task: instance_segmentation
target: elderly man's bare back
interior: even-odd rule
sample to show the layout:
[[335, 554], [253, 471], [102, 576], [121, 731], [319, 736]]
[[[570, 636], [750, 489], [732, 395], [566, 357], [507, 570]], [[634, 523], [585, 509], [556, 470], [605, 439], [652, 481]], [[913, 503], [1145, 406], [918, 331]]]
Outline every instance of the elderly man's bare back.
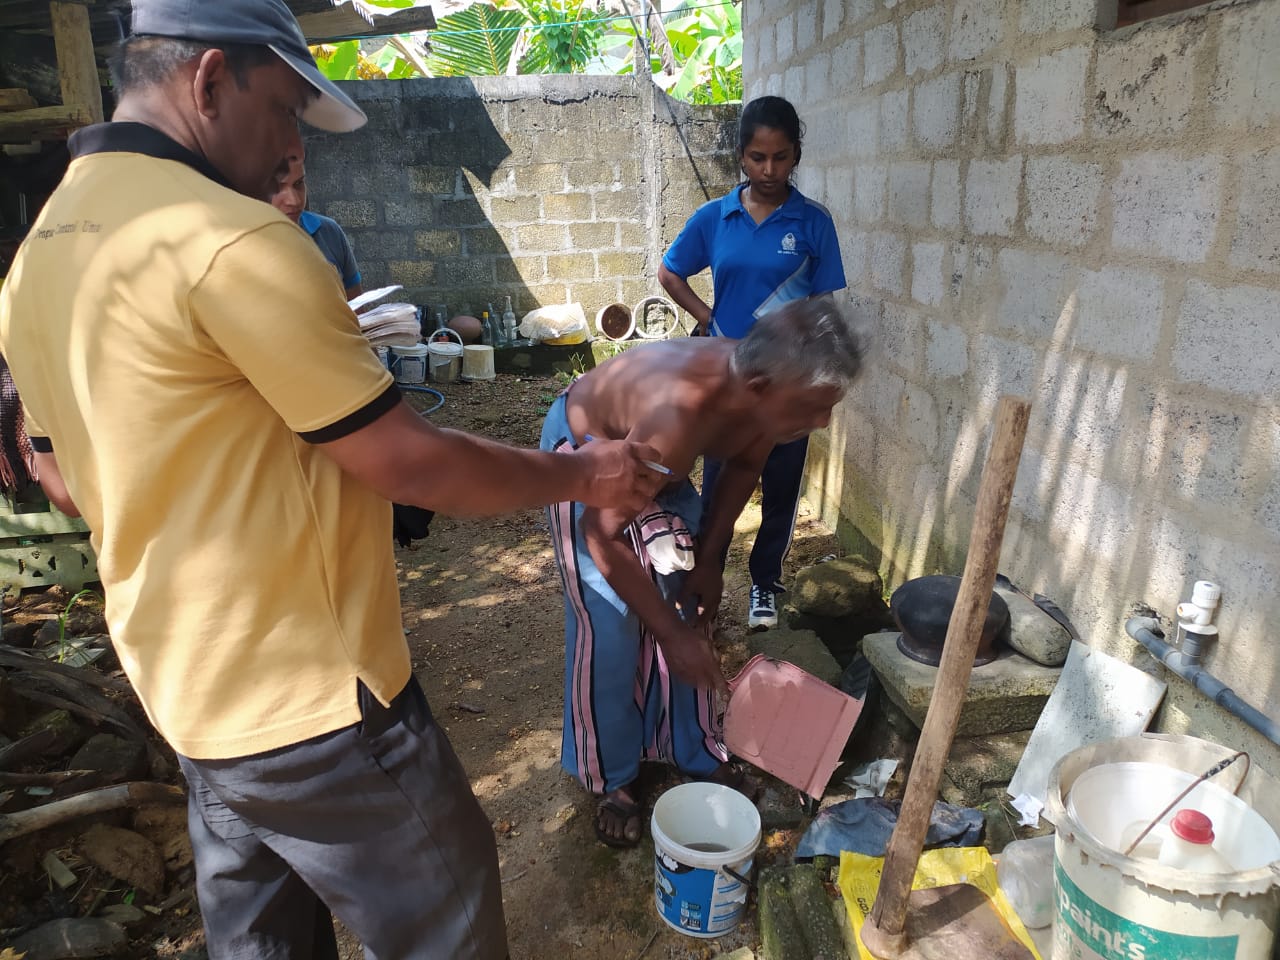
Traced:
[[737, 341], [698, 338], [641, 345], [614, 357], [573, 385], [567, 399], [567, 418], [577, 437], [641, 440], [661, 452], [661, 463], [673, 472], [672, 482], [685, 479], [699, 456], [708, 455], [724, 460], [765, 456], [774, 443], [765, 434], [754, 415], [758, 400], [745, 381], [732, 373], [730, 360]]

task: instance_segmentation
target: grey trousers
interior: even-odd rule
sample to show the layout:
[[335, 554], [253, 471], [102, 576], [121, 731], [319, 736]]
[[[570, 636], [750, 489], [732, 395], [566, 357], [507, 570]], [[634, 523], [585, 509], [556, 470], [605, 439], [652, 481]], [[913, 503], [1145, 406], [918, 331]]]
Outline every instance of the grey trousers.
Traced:
[[501, 960], [508, 955], [494, 834], [446, 737], [435, 723], [416, 678], [385, 708], [360, 684], [361, 723], [272, 752], [228, 760], [179, 759], [189, 785], [189, 828], [195, 856], [198, 895], [211, 960], [324, 960], [338, 957], [330, 911], [363, 943], [368, 960]]

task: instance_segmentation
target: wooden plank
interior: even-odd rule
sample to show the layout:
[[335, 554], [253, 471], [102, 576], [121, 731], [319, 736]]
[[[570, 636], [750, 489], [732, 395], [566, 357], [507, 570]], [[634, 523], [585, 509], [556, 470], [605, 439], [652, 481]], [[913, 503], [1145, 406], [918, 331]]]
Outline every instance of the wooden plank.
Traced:
[[406, 8], [385, 14], [360, 7], [351, 2], [345, 2], [325, 12], [298, 14], [297, 19], [307, 41], [314, 44], [333, 39], [380, 37], [433, 29], [437, 26], [431, 7]]
[[1166, 15], [1208, 5], [1208, 0], [1119, 0], [1117, 26], [1124, 26]]
[[0, 515], [0, 538], [24, 538], [65, 533], [88, 533], [88, 528], [82, 519], [68, 517], [60, 512], [52, 511]]
[[35, 108], [38, 104], [25, 88], [0, 88], [0, 112], [5, 112]]
[[36, 139], [60, 139], [70, 131], [92, 122], [92, 115], [82, 106], [52, 106], [0, 114], [0, 143], [21, 143]]
[[103, 106], [88, 10], [85, 6], [63, 0], [54, 0], [49, 6], [59, 69], [63, 105], [83, 108], [89, 118], [84, 123], [100, 123], [103, 119]]

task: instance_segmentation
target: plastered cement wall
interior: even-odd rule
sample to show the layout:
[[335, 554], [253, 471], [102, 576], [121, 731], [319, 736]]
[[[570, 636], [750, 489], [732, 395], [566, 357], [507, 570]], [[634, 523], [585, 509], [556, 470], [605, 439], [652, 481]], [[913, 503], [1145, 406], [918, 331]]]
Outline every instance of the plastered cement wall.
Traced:
[[311, 136], [308, 141], [307, 175], [312, 208], [335, 218], [349, 233], [368, 289], [390, 283], [404, 284], [406, 300], [432, 309], [444, 302], [450, 313], [480, 311], [491, 300], [500, 311], [503, 296], [511, 295], [518, 314], [544, 304], [580, 301], [592, 321], [598, 309], [617, 300], [632, 306], [645, 296], [662, 293], [655, 279], [662, 251], [698, 203], [724, 192], [737, 178], [732, 149], [738, 107], [688, 107], [628, 77], [562, 76], [354, 82], [344, 85], [370, 116], [369, 124], [357, 134]]
[[[1149, 605], [1168, 618], [1198, 578], [1222, 584], [1221, 640], [1208, 659], [1209, 668], [1259, 708], [1280, 712], [1280, 75], [1280, 0], [1225, 2], [1118, 31], [1104, 29], [1106, 0], [751, 0], [745, 6], [747, 96], [777, 93], [792, 99], [809, 127], [798, 184], [835, 214], [853, 298], [865, 308], [878, 345], [870, 370], [811, 449], [809, 495], [854, 547], [879, 555], [890, 587], [918, 574], [961, 571], [993, 414], [1002, 392], [1027, 397], [1034, 407], [999, 567], [1020, 585], [1055, 599], [1094, 646], [1151, 668], [1152, 660], [1122, 632], [1134, 605]], [[1276, 764], [1277, 752], [1172, 677], [1170, 695], [1157, 725], [1239, 744]]]

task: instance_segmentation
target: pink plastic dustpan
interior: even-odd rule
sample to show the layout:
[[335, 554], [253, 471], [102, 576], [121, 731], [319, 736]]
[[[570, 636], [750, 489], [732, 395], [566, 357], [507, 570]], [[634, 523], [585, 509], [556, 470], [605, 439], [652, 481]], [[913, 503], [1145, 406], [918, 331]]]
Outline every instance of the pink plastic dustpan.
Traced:
[[724, 742], [731, 752], [815, 799], [820, 799], [835, 769], [864, 704], [792, 664], [759, 655], [749, 661], [730, 683], [731, 694], [724, 718]]

